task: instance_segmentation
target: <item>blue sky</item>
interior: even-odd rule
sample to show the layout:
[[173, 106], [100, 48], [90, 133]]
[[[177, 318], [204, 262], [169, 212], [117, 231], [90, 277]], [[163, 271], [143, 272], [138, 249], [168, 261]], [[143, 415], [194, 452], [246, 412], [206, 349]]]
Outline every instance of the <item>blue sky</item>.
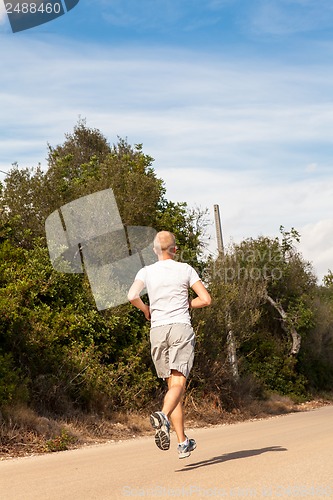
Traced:
[[[7, 171], [15, 161], [23, 168], [41, 163], [46, 169], [47, 142], [54, 146], [63, 142], [65, 133], [72, 130], [79, 117], [86, 118], [88, 126], [99, 128], [112, 144], [118, 136], [127, 137], [130, 143], [143, 143], [144, 151], [155, 158], [154, 167], [158, 176], [164, 179], [169, 199], [208, 209], [213, 224], [213, 204], [220, 204], [225, 243], [259, 235], [278, 236], [280, 224], [288, 230], [294, 226], [302, 236], [300, 248], [304, 257], [312, 262], [319, 278], [333, 268], [333, 160], [332, 151], [333, 113], [333, 2], [329, 0], [142, 0], [83, 0], [69, 13], [47, 24], [13, 35], [0, 0], [0, 170]], [[214, 230], [212, 225], [210, 249], [215, 250]]]

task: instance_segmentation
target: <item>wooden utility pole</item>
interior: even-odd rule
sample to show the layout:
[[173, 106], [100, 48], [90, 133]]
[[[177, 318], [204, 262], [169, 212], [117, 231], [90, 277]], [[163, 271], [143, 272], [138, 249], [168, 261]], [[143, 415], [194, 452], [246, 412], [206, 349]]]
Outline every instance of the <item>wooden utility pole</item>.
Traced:
[[[227, 337], [227, 342], [228, 360], [231, 367], [233, 377], [235, 381], [239, 381], [238, 362], [234, 334], [232, 330], [231, 315], [228, 307], [226, 313]], [[224, 249], [222, 231], [221, 220], [220, 216], [219, 205], [215, 204], [214, 207], [215, 222], [216, 232], [218, 251], [219, 257], [224, 257]]]
[[224, 255], [224, 249], [222, 233], [221, 221], [220, 216], [219, 205], [215, 204], [214, 207], [215, 224], [216, 230], [217, 243], [219, 255]]

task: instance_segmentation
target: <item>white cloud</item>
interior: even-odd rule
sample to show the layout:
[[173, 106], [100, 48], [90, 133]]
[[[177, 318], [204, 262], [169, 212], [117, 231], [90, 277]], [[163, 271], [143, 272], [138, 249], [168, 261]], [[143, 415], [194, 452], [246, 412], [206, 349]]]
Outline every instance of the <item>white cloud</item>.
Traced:
[[311, 163], [306, 166], [305, 171], [308, 173], [313, 173], [317, 171], [318, 169], [318, 167], [317, 163]]
[[[243, 172], [224, 171], [202, 168], [185, 169], [181, 168], [158, 169], [158, 173], [166, 182], [168, 198], [177, 201], [186, 200], [190, 206], [198, 206], [210, 209], [210, 217], [213, 221], [213, 204], [219, 204], [223, 229], [223, 235], [225, 246], [232, 241], [238, 242], [251, 237], [255, 238], [261, 235], [272, 237], [279, 236], [279, 228], [282, 224], [287, 231], [293, 227], [301, 234], [301, 242], [299, 248], [304, 258], [312, 262], [318, 277], [321, 279], [328, 269], [333, 267], [333, 174], [326, 180], [305, 179], [291, 183], [286, 179], [272, 182], [269, 178], [263, 178], [261, 172], [248, 170]], [[213, 253], [216, 249], [216, 242], [213, 226], [210, 230], [211, 241], [210, 249]]]
[[[69, 51], [57, 39], [46, 43], [33, 43], [27, 40], [24, 47], [15, 40], [3, 48], [0, 96], [0, 113], [4, 118], [0, 126], [3, 141], [2, 162], [12, 154], [12, 161], [19, 160], [27, 149], [19, 147], [20, 138], [33, 132], [33, 142], [39, 139], [43, 145], [47, 142], [62, 141], [64, 132], [72, 128], [79, 115], [87, 117], [88, 123], [99, 128], [112, 139], [117, 135], [128, 136], [130, 140], [143, 143], [159, 161], [169, 164], [177, 162], [183, 166], [216, 166], [241, 169], [253, 168], [264, 169], [266, 175], [272, 175], [277, 169], [304, 172], [304, 165], [308, 165], [308, 154], [303, 153], [301, 145], [321, 144], [321, 150], [330, 142], [333, 123], [333, 107], [331, 101], [331, 85], [333, 74], [326, 66], [311, 74], [299, 67], [295, 69], [282, 66], [273, 68], [262, 63], [222, 61], [204, 55], [173, 51], [155, 53], [151, 51], [103, 51], [99, 48], [75, 46]], [[15, 150], [6, 147], [7, 135], [18, 140]], [[314, 156], [311, 163], [320, 162], [321, 158]], [[298, 147], [297, 153], [292, 149], [296, 143]]]
[[310, 72], [300, 64], [294, 68], [287, 65], [255, 60], [218, 58], [211, 55], [173, 50], [150, 50], [143, 48], [121, 50], [71, 43], [69, 49], [66, 42], [50, 37], [38, 42], [29, 37], [2, 39], [0, 90], [0, 170], [6, 170], [16, 160], [22, 167], [45, 163], [47, 141], [53, 145], [63, 142], [65, 132], [71, 131], [79, 116], [86, 117], [89, 126], [99, 128], [112, 143], [118, 136], [127, 137], [130, 143], [143, 142], [145, 152], [156, 158], [155, 167], [157, 175], [166, 181], [168, 199], [211, 208], [216, 203], [220, 205], [226, 242], [232, 238], [236, 241], [261, 234], [275, 237], [281, 224], [287, 228], [294, 227], [304, 236], [304, 248], [308, 248], [312, 230], [316, 230], [318, 246], [309, 249], [309, 255], [319, 267], [319, 273], [325, 273], [329, 262], [330, 245], [325, 222], [333, 215], [333, 183], [331, 159], [331, 131], [333, 127], [333, 108], [331, 98], [333, 71], [330, 66], [317, 64], [316, 71]]
[[275, 35], [286, 35], [328, 28], [333, 25], [333, 8], [331, 0], [321, 0], [320, 7], [317, 0], [260, 0], [254, 3], [251, 16], [251, 23], [253, 30], [259, 33]]
[[[312, 224], [308, 224], [299, 229], [302, 236], [299, 248], [304, 258], [312, 262], [316, 272], [316, 275], [321, 279], [327, 274], [329, 269], [333, 271], [333, 218], [319, 220], [318, 222]], [[332, 213], [327, 215], [333, 215]]]
[[198, 27], [207, 26], [218, 23], [219, 19], [218, 14], [224, 10], [226, 5], [228, 5], [236, 0], [211, 0], [203, 2], [195, 2], [195, 7], [192, 0], [183, 0], [179, 1], [171, 0], [142, 0], [139, 2], [136, 0], [114, 0], [111, 2], [108, 0], [99, 0], [99, 4], [103, 12], [103, 16], [106, 21], [114, 26], [131, 27], [138, 30], [149, 30], [161, 32], [165, 32], [176, 27], [179, 30], [189, 31]]

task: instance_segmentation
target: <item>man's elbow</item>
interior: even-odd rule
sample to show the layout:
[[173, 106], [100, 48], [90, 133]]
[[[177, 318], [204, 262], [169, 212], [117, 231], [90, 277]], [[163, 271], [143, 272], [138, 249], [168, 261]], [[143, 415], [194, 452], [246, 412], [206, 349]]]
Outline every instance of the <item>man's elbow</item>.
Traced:
[[139, 297], [138, 294], [130, 291], [127, 296], [128, 300], [132, 303]]
[[212, 301], [211, 296], [209, 296], [208, 298], [207, 296], [206, 303], [205, 305], [207, 306], [210, 306]]
[[203, 300], [203, 307], [206, 307], [211, 305], [211, 301], [212, 301], [211, 297], [208, 293], [202, 300]]
[[130, 288], [127, 295], [128, 300], [133, 304], [133, 302], [136, 302], [140, 297], [141, 291], [143, 290], [144, 286], [143, 282], [142, 282], [139, 280], [135, 280], [131, 287]]

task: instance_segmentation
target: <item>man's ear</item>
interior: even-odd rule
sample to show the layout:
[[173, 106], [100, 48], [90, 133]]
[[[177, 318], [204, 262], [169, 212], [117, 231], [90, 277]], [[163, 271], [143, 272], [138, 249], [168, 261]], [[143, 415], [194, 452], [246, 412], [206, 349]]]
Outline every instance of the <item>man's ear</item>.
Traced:
[[168, 250], [169, 255], [174, 256], [176, 255], [177, 248], [175, 244], [174, 246], [169, 247]]

